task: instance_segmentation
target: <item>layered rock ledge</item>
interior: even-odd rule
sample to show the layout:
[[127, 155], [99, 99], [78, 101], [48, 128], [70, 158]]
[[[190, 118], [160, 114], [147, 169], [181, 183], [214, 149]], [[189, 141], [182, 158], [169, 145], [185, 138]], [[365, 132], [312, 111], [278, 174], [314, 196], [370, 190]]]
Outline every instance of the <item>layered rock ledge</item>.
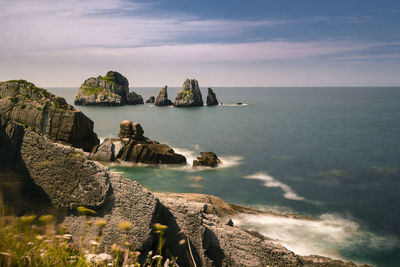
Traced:
[[13, 80], [15, 81], [0, 82], [0, 114], [32, 130], [45, 135], [52, 140], [70, 144], [75, 147], [89, 151], [100, 142], [93, 130], [94, 123], [81, 112], [77, 110], [72, 106], [67, 104], [64, 98], [53, 95], [46, 90], [35, 86], [34, 84], [23, 80]]
[[143, 98], [139, 95], [134, 92], [129, 92], [129, 83], [126, 77], [117, 72], [113, 71], [109, 71], [105, 76], [99, 76], [96, 78], [92, 77], [85, 80], [83, 84], [80, 87], [74, 101], [76, 105], [83, 105], [106, 106], [121, 106], [126, 104], [130, 105], [143, 104]]

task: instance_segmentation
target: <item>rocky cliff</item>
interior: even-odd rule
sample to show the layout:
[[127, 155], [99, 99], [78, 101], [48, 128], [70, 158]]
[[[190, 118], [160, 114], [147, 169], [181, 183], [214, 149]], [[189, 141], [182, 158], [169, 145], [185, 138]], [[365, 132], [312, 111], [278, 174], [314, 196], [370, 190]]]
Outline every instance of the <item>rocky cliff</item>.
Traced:
[[[106, 222], [100, 247], [101, 251], [111, 251], [111, 245], [122, 240], [131, 243], [136, 250], [141, 252], [140, 261], [143, 262], [149, 251], [156, 251], [158, 246], [157, 234], [152, 227], [154, 223], [161, 223], [167, 226], [163, 255], [172, 258], [177, 257], [179, 266], [193, 266], [192, 259], [187, 253], [190, 248], [197, 266], [357, 266], [352, 263], [348, 263], [323, 257], [314, 256], [304, 257], [297, 255], [256, 232], [248, 231], [234, 225], [229, 219], [237, 210], [220, 199], [210, 196], [182, 196], [182, 194], [161, 194], [155, 195], [143, 188], [136, 182], [110, 172], [108, 168], [90, 159], [77, 148], [56, 143], [48, 136], [17, 122], [0, 115], [0, 159], [8, 159], [7, 165], [20, 175], [19, 177], [8, 175], [0, 169], [0, 187], [3, 197], [9, 197], [13, 194], [5, 194], [10, 187], [2, 181], [14, 182], [23, 188], [13, 191], [14, 196], [19, 198], [19, 203], [7, 202], [11, 205], [17, 205], [19, 214], [35, 212], [40, 213], [53, 209], [58, 215], [58, 221], [66, 224], [76, 245], [87, 244], [97, 236], [99, 229], [94, 223], [88, 224], [87, 219], [78, 215], [74, 208], [83, 205], [97, 211], [93, 220], [102, 219]], [[126, 235], [117, 229], [120, 221], [128, 221], [133, 225]], [[135, 134], [141, 133], [140, 127], [125, 123], [129, 126], [120, 133], [123, 139], [133, 129]], [[41, 209], [33, 210], [32, 203], [42, 204]], [[16, 97], [2, 94], [2, 98]], [[183, 240], [187, 243], [179, 242]]]
[[93, 122], [81, 112], [66, 103], [65, 99], [54, 95], [44, 89], [36, 87], [34, 84], [23, 80], [0, 82], [0, 114], [32, 130], [47, 136], [52, 140], [70, 144], [75, 147], [89, 151], [100, 142], [93, 130]]
[[[13, 122], [3, 120], [0, 129], [0, 135], [5, 143], [22, 141], [20, 150], [21, 160], [26, 166], [26, 183], [37, 184], [50, 201], [55, 210], [64, 211], [59, 213], [59, 221], [64, 221], [78, 246], [82, 241], [82, 229], [85, 229], [85, 238], [82, 243], [87, 243], [98, 235], [98, 227], [94, 224], [87, 224], [86, 219], [76, 213], [73, 208], [82, 205], [88, 206], [97, 212], [95, 220], [102, 219], [106, 221], [101, 249], [110, 251], [111, 245], [123, 239], [133, 244], [136, 249], [141, 252], [142, 262], [149, 251], [157, 249], [157, 235], [151, 227], [156, 222], [169, 226], [165, 234], [164, 256], [177, 257], [179, 266], [191, 266], [193, 261], [188, 256], [189, 243], [196, 266], [357, 266], [353, 264], [318, 256], [302, 257], [269, 240], [256, 232], [245, 230], [232, 224], [229, 218], [236, 211], [220, 199], [210, 196], [182, 197], [182, 194], [160, 194], [156, 196], [133, 181], [112, 173], [105, 167], [86, 158], [82, 153], [71, 147], [53, 143], [51, 140], [29, 129], [17, 126]], [[133, 224], [126, 237], [118, 228], [119, 221], [127, 221]], [[180, 245], [179, 240], [187, 240], [186, 244]], [[19, 130], [13, 131], [16, 126]]]
[[132, 105], [139, 104], [143, 104], [143, 98], [139, 95], [134, 92], [129, 92], [129, 83], [126, 77], [117, 72], [113, 71], [109, 71], [104, 77], [100, 76], [96, 78], [93, 77], [86, 79], [79, 89], [76, 97], [75, 98], [75, 104], [78, 105], [113, 106], [119, 106], [127, 104]]
[[167, 90], [168, 86], [164, 86], [160, 91], [155, 102], [155, 105], [158, 106], [168, 106], [173, 104], [171, 100], [168, 99], [168, 95]]
[[194, 79], [187, 79], [184, 83], [181, 90], [177, 93], [177, 95], [175, 99], [174, 106], [179, 107], [199, 106], [203, 106], [203, 102], [201, 92], [199, 88], [198, 81]]

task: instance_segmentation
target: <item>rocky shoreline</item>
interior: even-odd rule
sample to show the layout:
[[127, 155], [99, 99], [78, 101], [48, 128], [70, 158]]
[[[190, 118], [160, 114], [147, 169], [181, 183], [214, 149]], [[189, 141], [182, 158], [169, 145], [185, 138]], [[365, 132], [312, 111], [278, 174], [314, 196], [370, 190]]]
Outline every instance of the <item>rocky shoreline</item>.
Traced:
[[[123, 238], [123, 234], [118, 230], [118, 222], [123, 221], [131, 222], [132, 227], [124, 238], [142, 253], [139, 260], [143, 262], [148, 252], [156, 250], [158, 245], [155, 231], [152, 226], [156, 223], [160, 223], [168, 227], [165, 233], [165, 255], [169, 257], [178, 257], [178, 265], [183, 266], [192, 266], [192, 259], [187, 256], [187, 245], [180, 245], [179, 241], [183, 239], [188, 240], [196, 266], [357, 266], [353, 263], [317, 256], [299, 256], [256, 232], [243, 229], [233, 224], [230, 218], [239, 212], [260, 212], [247, 208], [228, 204], [217, 197], [197, 194], [153, 193], [145, 189], [136, 182], [111, 172], [103, 165], [91, 159], [82, 149], [92, 151], [89, 146], [77, 146], [77, 140], [73, 138], [59, 138], [63, 135], [54, 135], [55, 128], [64, 133], [78, 132], [83, 136], [94, 136], [92, 128], [79, 123], [84, 116], [65, 103], [65, 100], [56, 97], [26, 82], [13, 81], [0, 84], [0, 162], [5, 163], [3, 167], [18, 175], [5, 177], [2, 173], [1, 180], [8, 178], [10, 182], [14, 182], [14, 193], [19, 195], [18, 203], [10, 202], [11, 208], [18, 215], [33, 211], [33, 203], [37, 205], [35, 212], [42, 214], [50, 211], [57, 215], [57, 220], [66, 224], [74, 242], [79, 246], [81, 242], [81, 229], [86, 223], [85, 219], [78, 215], [75, 208], [79, 206], [85, 206], [96, 211], [96, 218], [105, 220], [104, 237], [100, 245], [101, 251], [110, 251], [111, 246]], [[48, 114], [55, 114], [45, 127], [38, 127], [47, 121], [45, 115], [40, 113], [32, 119], [30, 113], [24, 114], [21, 104], [36, 106], [45, 106]], [[126, 138], [135, 142], [143, 136], [138, 126], [131, 132], [132, 123], [127, 122], [120, 133], [120, 140]], [[94, 225], [89, 225], [83, 243], [88, 244], [98, 232]], [[73, 117], [75, 123], [65, 125], [66, 120], [54, 119], [55, 116], [66, 118]], [[40, 92], [40, 97], [35, 98], [29, 95], [36, 91]], [[59, 107], [52, 107], [52, 103], [62, 103]], [[91, 143], [92, 148], [98, 146], [98, 141]], [[22, 99], [21, 92], [30, 96]], [[89, 119], [85, 120], [91, 127]]]

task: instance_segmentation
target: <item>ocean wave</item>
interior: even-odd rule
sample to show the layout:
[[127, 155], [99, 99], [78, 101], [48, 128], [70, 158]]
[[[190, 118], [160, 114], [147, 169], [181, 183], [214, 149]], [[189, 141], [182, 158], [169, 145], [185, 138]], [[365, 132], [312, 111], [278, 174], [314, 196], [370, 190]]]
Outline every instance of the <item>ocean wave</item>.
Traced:
[[221, 164], [220, 162], [217, 167], [213, 168], [209, 167], [195, 167], [195, 169], [192, 165], [193, 160], [196, 160], [197, 158], [200, 154], [201, 149], [199, 145], [195, 144], [191, 146], [196, 150], [191, 150], [179, 148], [173, 148], [175, 152], [181, 154], [186, 157], [187, 161], [186, 165], [180, 167], [174, 166], [169, 167], [168, 165], [163, 165], [164, 168], [170, 168], [175, 169], [192, 172], [199, 171], [211, 170], [215, 170], [234, 167], [239, 165], [242, 163], [243, 157], [233, 155], [219, 156], [217, 157], [221, 160]]
[[269, 187], [273, 187], [280, 188], [283, 190], [284, 194], [283, 196], [288, 199], [295, 200], [305, 200], [303, 197], [299, 196], [293, 191], [291, 187], [277, 180], [273, 177], [263, 172], [259, 172], [254, 174], [246, 176], [243, 178], [250, 179], [260, 180], [264, 182], [264, 186]]
[[355, 222], [333, 214], [327, 214], [321, 215], [319, 219], [312, 220], [295, 218], [288, 216], [265, 215], [241, 214], [233, 219], [234, 223], [248, 229], [257, 231], [274, 241], [279, 243], [297, 254], [305, 256], [314, 254], [335, 258], [342, 258], [340, 251], [348, 251], [354, 248], [364, 247], [365, 249], [388, 250], [399, 246], [399, 240], [391, 236], [380, 236], [366, 230], [361, 227]]

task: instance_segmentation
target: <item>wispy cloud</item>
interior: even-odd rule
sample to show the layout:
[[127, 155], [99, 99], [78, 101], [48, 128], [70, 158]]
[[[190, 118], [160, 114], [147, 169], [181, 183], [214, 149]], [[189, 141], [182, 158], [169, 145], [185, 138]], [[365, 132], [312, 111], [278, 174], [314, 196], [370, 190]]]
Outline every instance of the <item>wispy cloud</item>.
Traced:
[[200, 19], [190, 14], [162, 14], [158, 11], [152, 12], [153, 3], [149, 2], [145, 4], [122, 0], [113, 1], [107, 0], [62, 1], [40, 0], [34, 2], [26, 0], [17, 0], [13, 1], [3, 1], [0, 13], [2, 20], [0, 27], [3, 39], [8, 41], [0, 43], [0, 48], [11, 50], [59, 49], [94, 46], [142, 46], [179, 43], [189, 43], [196, 37], [196, 41], [205, 42], [210, 38], [220, 39], [229, 36], [237, 36], [244, 31], [260, 27], [271, 27], [290, 22], [282, 20], [271, 20], [241, 21], [217, 19], [207, 20]]

